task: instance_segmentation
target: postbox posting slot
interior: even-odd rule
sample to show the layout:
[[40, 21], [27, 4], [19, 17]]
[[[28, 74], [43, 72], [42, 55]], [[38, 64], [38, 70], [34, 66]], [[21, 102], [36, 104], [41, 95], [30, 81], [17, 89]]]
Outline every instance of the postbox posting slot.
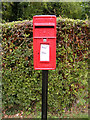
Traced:
[[35, 28], [54, 28], [54, 26], [35, 26]]

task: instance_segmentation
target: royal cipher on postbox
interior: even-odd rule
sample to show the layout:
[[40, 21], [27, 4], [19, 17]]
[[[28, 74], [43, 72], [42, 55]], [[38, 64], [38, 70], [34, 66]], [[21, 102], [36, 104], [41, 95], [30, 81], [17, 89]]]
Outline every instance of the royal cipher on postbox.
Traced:
[[35, 70], [52, 70], [56, 69], [56, 16], [54, 15], [35, 15], [37, 16], [33, 16], [33, 47], [34, 67]]

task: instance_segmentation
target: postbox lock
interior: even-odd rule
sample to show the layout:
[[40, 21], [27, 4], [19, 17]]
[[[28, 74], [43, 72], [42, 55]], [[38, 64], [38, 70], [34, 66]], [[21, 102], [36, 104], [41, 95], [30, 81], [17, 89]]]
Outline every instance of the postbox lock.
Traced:
[[47, 39], [45, 38], [43, 38], [43, 42], [47, 42]]

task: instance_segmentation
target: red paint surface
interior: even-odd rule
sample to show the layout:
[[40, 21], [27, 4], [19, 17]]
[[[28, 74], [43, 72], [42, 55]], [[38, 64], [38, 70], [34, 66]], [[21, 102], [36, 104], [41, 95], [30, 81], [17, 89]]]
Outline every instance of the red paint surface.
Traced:
[[[33, 19], [33, 49], [34, 65], [34, 69], [37, 70], [52, 70], [56, 69], [56, 16], [52, 15], [48, 15], [50, 16], [34, 16]], [[50, 57], [49, 55], [49, 61], [40, 61], [40, 48], [41, 44], [45, 44], [50, 46], [49, 51], [50, 49], [49, 53]], [[46, 42], [43, 41], [44, 38], [46, 38]]]

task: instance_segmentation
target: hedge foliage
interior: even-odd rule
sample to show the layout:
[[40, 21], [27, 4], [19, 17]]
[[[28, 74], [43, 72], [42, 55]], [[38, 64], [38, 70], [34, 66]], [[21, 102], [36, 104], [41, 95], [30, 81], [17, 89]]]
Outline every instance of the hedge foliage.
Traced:
[[[57, 19], [57, 39], [56, 44], [57, 42], [56, 51], [56, 70], [49, 71], [48, 86], [48, 111], [53, 112], [58, 112], [60, 113], [65, 111], [65, 109], [69, 109], [75, 101], [79, 98], [85, 98], [87, 94], [86, 92], [88, 83], [87, 82], [88, 64], [87, 66], [88, 54], [88, 48], [89, 26], [87, 22], [87, 21], [76, 20], [68, 19]], [[3, 50], [2, 55], [3, 56], [2, 60], [2, 64], [3, 68], [2, 75], [3, 103], [3, 108], [10, 107], [8, 108], [18, 106], [19, 108], [23, 108], [24, 110], [28, 109], [32, 111], [36, 108], [37, 111], [41, 109], [42, 85], [42, 71], [39, 70], [35, 71], [33, 67], [33, 26], [31, 21], [23, 21], [21, 22], [14, 22], [2, 24], [2, 46]]]

